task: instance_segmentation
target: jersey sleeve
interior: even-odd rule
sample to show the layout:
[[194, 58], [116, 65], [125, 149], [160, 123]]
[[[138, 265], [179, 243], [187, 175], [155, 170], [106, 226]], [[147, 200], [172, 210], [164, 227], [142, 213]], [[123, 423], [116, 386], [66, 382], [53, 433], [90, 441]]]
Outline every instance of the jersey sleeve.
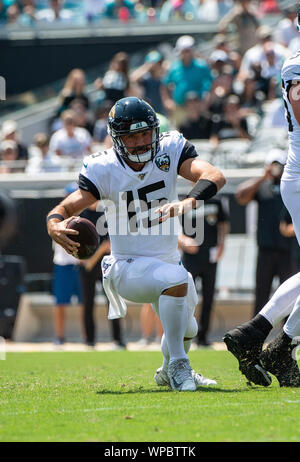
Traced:
[[89, 192], [94, 195], [94, 196], [98, 201], [104, 195], [100, 185], [101, 180], [101, 176], [97, 174], [97, 165], [92, 158], [92, 156], [86, 156], [83, 161], [83, 165], [79, 174], [78, 184], [79, 188]]
[[283, 66], [281, 76], [285, 87], [290, 84], [294, 84], [300, 82], [300, 54], [293, 57], [289, 58], [288, 62]]
[[198, 157], [195, 146], [187, 140], [185, 140], [178, 162], [177, 169], [177, 173], [179, 173], [180, 168], [183, 162], [188, 159]]

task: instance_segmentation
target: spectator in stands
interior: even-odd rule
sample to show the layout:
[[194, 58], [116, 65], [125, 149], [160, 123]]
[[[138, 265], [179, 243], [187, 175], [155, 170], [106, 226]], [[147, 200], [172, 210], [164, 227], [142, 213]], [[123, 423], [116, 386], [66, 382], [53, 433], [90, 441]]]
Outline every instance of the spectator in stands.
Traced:
[[160, 343], [163, 334], [163, 330], [160, 319], [152, 308], [150, 304], [147, 303], [142, 305], [140, 314], [141, 332], [141, 338], [138, 343], [141, 346], [149, 345], [153, 340], [153, 336], [155, 336], [155, 341]]
[[199, 10], [199, 16], [200, 20], [207, 22], [208, 21], [217, 22], [220, 20], [233, 8], [234, 4], [233, 0], [203, 0], [200, 5]]
[[255, 73], [259, 75], [261, 68], [261, 63], [268, 61], [265, 52], [271, 48], [269, 42], [272, 42], [275, 55], [276, 62], [281, 61], [287, 58], [290, 54], [288, 50], [284, 47], [278, 43], [274, 42], [272, 35], [272, 29], [266, 25], [261, 25], [257, 30], [256, 36], [258, 41], [256, 45], [248, 49], [244, 55], [242, 59], [240, 69], [237, 78], [239, 81], [244, 82], [245, 79], [249, 77], [249, 73]]
[[280, 10], [278, 4], [278, 0], [261, 0], [259, 3], [258, 8], [258, 13], [260, 17], [263, 17], [269, 14], [279, 14], [280, 12]]
[[103, 143], [108, 135], [107, 132], [107, 118], [110, 111], [113, 105], [112, 101], [104, 100], [97, 109], [96, 112], [96, 120], [94, 125], [93, 136], [94, 140]]
[[74, 99], [80, 100], [87, 110], [89, 107], [89, 99], [86, 93], [85, 88], [86, 80], [85, 76], [85, 72], [81, 69], [75, 67], [68, 75], [66, 81], [62, 90], [59, 95], [59, 108], [57, 112], [58, 116], [65, 110], [70, 108], [70, 105]]
[[63, 7], [64, 0], [50, 0], [49, 8], [44, 8], [36, 13], [36, 20], [39, 21], [49, 23], [58, 23], [70, 24], [74, 18], [74, 13], [69, 9]]
[[299, 37], [299, 33], [297, 29], [297, 15], [299, 7], [299, 2], [295, 1], [293, 5], [288, 5], [282, 8], [282, 12], [284, 17], [278, 24], [274, 33], [274, 36], [277, 42], [284, 46], [288, 48], [292, 40]]
[[28, 158], [28, 150], [26, 146], [22, 143], [20, 142], [19, 138], [18, 127], [17, 123], [13, 120], [7, 120], [3, 122], [1, 130], [1, 140], [5, 141], [6, 140], [14, 141], [17, 145], [17, 160], [22, 160], [26, 161]]
[[11, 140], [1, 141], [0, 148], [0, 162], [1, 160], [0, 169], [0, 173], [10, 173], [23, 172], [25, 168], [25, 163], [19, 160], [18, 159], [18, 154], [17, 145], [15, 141]]
[[104, 6], [103, 17], [110, 19], [117, 19], [122, 22], [126, 22], [130, 19], [134, 18], [135, 16], [134, 2], [130, 0], [107, 0]]
[[36, 11], [37, 13], [36, 6], [34, 0], [21, 0], [19, 3], [20, 8], [21, 12], [19, 19], [19, 24], [23, 26], [27, 26], [28, 27], [33, 26], [36, 21]]
[[271, 100], [281, 95], [281, 72], [282, 66], [285, 58], [282, 54], [277, 54], [275, 50], [275, 44], [271, 41], [268, 42], [263, 45], [263, 52], [262, 59], [259, 66], [257, 66], [258, 75], [256, 89], [264, 93], [266, 100]]
[[197, 93], [193, 92], [187, 93], [185, 107], [187, 116], [185, 120], [179, 125], [179, 130], [183, 135], [186, 139], [190, 140], [201, 139], [209, 139], [211, 134], [211, 127], [212, 123], [211, 119], [211, 115], [207, 109], [207, 101], [199, 99]]
[[26, 173], [33, 174], [44, 172], [56, 172], [61, 171], [63, 167], [62, 165], [61, 158], [54, 153], [49, 151], [49, 140], [48, 136], [44, 133], [37, 133], [34, 137], [34, 143], [30, 150], [30, 155], [28, 163], [26, 169]]
[[174, 20], [176, 21], [181, 20], [198, 20], [198, 5], [197, 1], [193, 0], [166, 0], [163, 4], [160, 13], [159, 18], [161, 22], [166, 22]]
[[212, 74], [215, 78], [220, 76], [223, 74], [223, 70], [225, 65], [230, 63], [230, 61], [228, 53], [223, 50], [217, 49], [212, 52], [209, 58], [209, 63], [211, 68]]
[[259, 26], [259, 21], [257, 17], [256, 11], [252, 4], [251, 0], [235, 0], [235, 5], [222, 19], [219, 24], [219, 29], [221, 33], [226, 33], [227, 29], [232, 25], [235, 26], [238, 37], [239, 46], [238, 48], [240, 53], [243, 55], [248, 49], [256, 44], [256, 31]]
[[195, 54], [195, 41], [193, 37], [186, 35], [178, 38], [176, 43], [175, 50], [179, 58], [171, 66], [170, 70], [163, 79], [162, 92], [163, 102], [165, 107], [174, 119], [174, 124], [178, 126], [185, 116], [184, 106], [186, 99], [186, 94], [190, 91], [196, 92], [199, 98], [203, 98], [206, 93], [210, 91], [212, 81], [212, 77], [210, 69], [208, 65], [204, 60], [196, 59]]
[[161, 93], [161, 87], [162, 79], [165, 73], [165, 67], [163, 61], [163, 57], [160, 52], [153, 50], [148, 53], [143, 64], [132, 72], [130, 76], [130, 80], [133, 85], [138, 84], [142, 90], [140, 97], [149, 102], [156, 112], [163, 114], [166, 112], [163, 104]]
[[286, 153], [277, 149], [273, 149], [268, 154], [266, 159], [264, 172], [261, 177], [249, 180], [239, 185], [236, 194], [236, 199], [239, 204], [245, 206], [255, 199], [258, 204], [257, 238], [258, 250], [256, 272], [256, 281], [254, 311], [254, 317], [268, 301], [272, 287], [273, 279], [278, 276], [281, 284], [292, 275], [291, 270], [291, 257], [289, 240], [280, 233], [280, 221], [284, 207], [280, 192], [280, 181], [286, 159]]
[[251, 72], [239, 88], [238, 85], [234, 85], [234, 88], [239, 95], [240, 100], [241, 108], [249, 111], [250, 112], [254, 111], [254, 112], [262, 116], [262, 104], [266, 97], [264, 93], [258, 89], [257, 81], [254, 72]]
[[[74, 297], [76, 297], [80, 308], [81, 313], [83, 313], [82, 300], [82, 290], [79, 271], [80, 265], [79, 266], [80, 261], [68, 253], [59, 245], [53, 241], [53, 248], [54, 252], [53, 261], [54, 265], [53, 274], [53, 293], [55, 300], [55, 304], [53, 314], [54, 320], [55, 338], [54, 343], [59, 346], [65, 344], [65, 308], [72, 303]], [[68, 183], [65, 188], [65, 196], [70, 194], [78, 188], [77, 183]]]
[[223, 114], [225, 102], [229, 95], [233, 93], [234, 75], [234, 71], [232, 66], [226, 63], [228, 62], [219, 60], [221, 61], [218, 71], [214, 80], [210, 91], [207, 97], [207, 101], [209, 110], [212, 114]]
[[[204, 207], [192, 211], [192, 229], [197, 229], [197, 222], [204, 219], [204, 227], [203, 231], [204, 241], [191, 245], [190, 240], [196, 236], [191, 236], [181, 235], [179, 239], [179, 244], [182, 251], [182, 262], [184, 266], [191, 274], [194, 280], [200, 277], [202, 285], [202, 301], [199, 316], [199, 329], [196, 342], [200, 346], [210, 346], [208, 338], [211, 314], [213, 306], [217, 268], [218, 263], [221, 259], [224, 252], [225, 242], [226, 237], [229, 231], [229, 217], [224, 203], [219, 197], [215, 197], [205, 202]], [[184, 229], [186, 229], [186, 221], [189, 216], [184, 216]]]
[[90, 22], [96, 21], [100, 19], [102, 15], [104, 8], [105, 0], [85, 0], [83, 5], [85, 18]]
[[129, 75], [129, 58], [127, 53], [121, 52], [116, 53], [110, 62], [108, 70], [105, 73], [103, 79], [99, 78], [94, 82], [95, 85], [98, 90], [102, 90], [104, 93], [104, 100], [110, 100], [113, 104], [120, 99], [127, 96], [130, 84]]
[[93, 129], [94, 125], [92, 120], [92, 116], [87, 109], [84, 103], [79, 99], [74, 99], [70, 104], [70, 109], [74, 112], [76, 121], [75, 119], [76, 126], [86, 129], [90, 134], [92, 137], [93, 133]]
[[224, 107], [224, 114], [213, 114], [212, 119], [212, 123], [210, 140], [214, 146], [218, 146], [219, 142], [226, 139], [232, 139], [236, 138], [251, 139], [248, 130], [247, 120], [243, 115], [241, 111], [239, 96], [235, 95], [230, 95], [226, 100]]
[[76, 126], [76, 114], [71, 110], [63, 111], [61, 118], [63, 122], [63, 128], [59, 129], [51, 136], [50, 143], [50, 151], [65, 158], [74, 159], [81, 159], [87, 154], [91, 153], [92, 142], [92, 138], [86, 129]]
[[4, 1], [5, 0], [0, 0], [0, 24], [2, 24], [6, 22], [7, 21], [7, 17], [6, 12], [8, 7]]
[[15, 3], [13, 3], [9, 5], [6, 11], [6, 21], [7, 25], [18, 25], [19, 23], [20, 15], [20, 11], [19, 6]]
[[[85, 341], [87, 345], [92, 347], [95, 345], [96, 335], [96, 327], [94, 317], [94, 313], [96, 289], [96, 285], [98, 281], [102, 281], [102, 275], [101, 262], [103, 257], [110, 253], [110, 243], [108, 233], [102, 234], [101, 232], [100, 237], [100, 244], [97, 250], [93, 256], [87, 260], [81, 261], [81, 278], [83, 293], [83, 305], [84, 309], [83, 314], [83, 322], [85, 337]], [[122, 326], [122, 322], [120, 319], [108, 320], [111, 328], [112, 339], [117, 347], [122, 348], [126, 347], [123, 337]], [[98, 220], [104, 217], [103, 209], [99, 211], [99, 205], [96, 201], [90, 208], [84, 210], [81, 214], [81, 216], [90, 220], [96, 225]], [[107, 310], [109, 306], [108, 300], [104, 291], [104, 295], [106, 300]], [[107, 230], [106, 224], [100, 228]]]

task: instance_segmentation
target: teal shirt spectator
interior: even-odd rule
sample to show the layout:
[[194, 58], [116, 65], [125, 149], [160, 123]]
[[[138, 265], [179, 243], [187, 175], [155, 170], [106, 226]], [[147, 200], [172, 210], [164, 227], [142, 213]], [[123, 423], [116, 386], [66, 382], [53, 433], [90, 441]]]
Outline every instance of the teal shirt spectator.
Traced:
[[210, 68], [204, 60], [194, 58], [188, 66], [183, 65], [181, 60], [176, 61], [171, 67], [168, 73], [163, 80], [163, 84], [169, 86], [174, 86], [172, 97], [177, 105], [184, 105], [186, 98], [186, 94], [189, 92], [196, 92], [199, 98], [201, 99], [205, 93], [209, 92], [210, 90], [213, 78], [212, 77]]
[[123, 7], [127, 8], [131, 17], [134, 17], [135, 15], [134, 3], [130, 0], [107, 0], [105, 4], [103, 15], [104, 17], [112, 19], [118, 19], [118, 10]]

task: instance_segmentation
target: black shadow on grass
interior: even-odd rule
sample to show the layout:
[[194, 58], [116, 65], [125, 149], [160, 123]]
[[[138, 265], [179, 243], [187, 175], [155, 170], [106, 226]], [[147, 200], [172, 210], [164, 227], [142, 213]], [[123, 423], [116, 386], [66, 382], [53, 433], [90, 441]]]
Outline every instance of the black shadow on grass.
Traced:
[[[173, 390], [169, 388], [158, 389], [154, 389], [136, 388], [138, 389], [121, 390], [123, 391], [105, 389], [97, 391], [96, 392], [97, 395], [113, 395], [134, 394], [138, 394], [161, 393], [168, 393], [173, 392]], [[234, 393], [239, 393], [244, 392], [249, 390], [247, 389], [224, 389], [216, 387], [212, 388], [203, 387], [199, 387], [196, 392], [211, 392]]]

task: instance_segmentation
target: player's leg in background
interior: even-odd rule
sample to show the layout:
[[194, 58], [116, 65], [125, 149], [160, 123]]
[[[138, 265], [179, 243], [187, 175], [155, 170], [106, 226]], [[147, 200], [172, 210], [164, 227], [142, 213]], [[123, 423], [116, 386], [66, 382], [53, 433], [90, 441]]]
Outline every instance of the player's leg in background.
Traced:
[[152, 337], [157, 328], [157, 334], [161, 339], [163, 332], [161, 323], [156, 313], [152, 308], [151, 304], [146, 303], [142, 305], [140, 315], [141, 337], [139, 342], [142, 346], [151, 343]]
[[111, 329], [112, 337], [117, 347], [124, 348], [126, 348], [126, 344], [123, 336], [122, 321], [123, 320], [117, 319], [116, 319], [108, 321], [111, 323]]
[[209, 331], [209, 327], [215, 292], [216, 273], [217, 267], [217, 263], [210, 263], [208, 262], [203, 269], [202, 274], [202, 298], [201, 309], [199, 315], [199, 330], [197, 336], [197, 345], [209, 346], [210, 344], [208, 341], [207, 336]]
[[66, 305], [62, 304], [58, 304], [54, 306], [53, 312], [53, 316], [55, 335], [55, 339], [54, 343], [57, 345], [62, 345], [65, 341], [65, 313]]
[[257, 314], [267, 302], [269, 298], [271, 290], [273, 279], [275, 275], [275, 266], [274, 262], [273, 253], [271, 250], [259, 249], [258, 252], [256, 270], [256, 278], [255, 295], [254, 310], [253, 317]]
[[291, 277], [297, 272], [293, 272], [294, 267], [291, 256], [291, 252], [289, 251], [280, 251], [282, 252], [278, 252], [276, 260], [277, 260], [276, 269], [277, 267], [277, 276], [278, 274], [280, 284], [281, 284]]
[[83, 265], [80, 270], [82, 286], [83, 302], [82, 324], [83, 326], [84, 338], [87, 345], [94, 346], [95, 342], [95, 330], [94, 313], [95, 293], [96, 281], [98, 278], [98, 274], [99, 268], [97, 264], [91, 271], [87, 271]]
[[60, 345], [65, 342], [65, 307], [70, 304], [73, 291], [73, 284], [72, 265], [54, 265], [53, 278], [53, 293], [55, 300], [55, 305], [53, 309], [53, 317], [55, 336], [55, 344]]

